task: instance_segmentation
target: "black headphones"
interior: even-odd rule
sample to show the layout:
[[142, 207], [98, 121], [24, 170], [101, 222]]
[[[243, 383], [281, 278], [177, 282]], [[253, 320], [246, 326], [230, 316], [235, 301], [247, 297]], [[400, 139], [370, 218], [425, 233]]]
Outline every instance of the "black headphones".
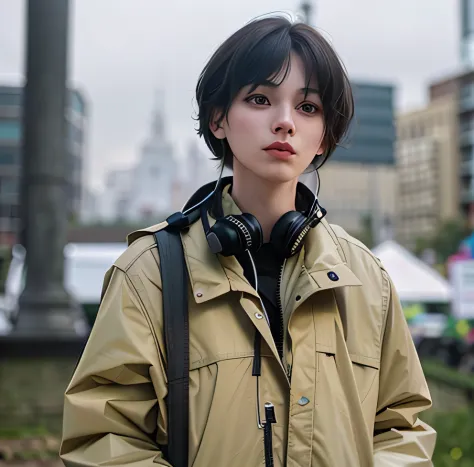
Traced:
[[[211, 250], [215, 254], [219, 253], [224, 256], [238, 255], [246, 251], [255, 252], [263, 245], [263, 235], [261, 227], [258, 221], [253, 215], [246, 213], [239, 215], [224, 215], [222, 207], [222, 192], [224, 187], [232, 183], [232, 177], [224, 177], [213, 195], [200, 205], [200, 214], [207, 241]], [[297, 203], [307, 207], [304, 211], [290, 211], [284, 214], [276, 223], [271, 232], [270, 241], [283, 258], [289, 258], [301, 250], [305, 235], [323, 219], [326, 214], [326, 210], [320, 206], [313, 193], [303, 183], [298, 183], [297, 194]], [[210, 226], [208, 216], [208, 212], [214, 215], [217, 219], [214, 225]], [[191, 204], [201, 190], [187, 203]]]

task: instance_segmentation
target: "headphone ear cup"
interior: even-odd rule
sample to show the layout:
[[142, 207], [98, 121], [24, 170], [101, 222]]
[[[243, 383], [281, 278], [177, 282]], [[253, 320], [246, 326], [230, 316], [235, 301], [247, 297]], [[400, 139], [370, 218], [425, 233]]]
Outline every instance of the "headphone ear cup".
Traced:
[[280, 253], [282, 257], [287, 258], [297, 253], [302, 248], [302, 239], [299, 238], [306, 228], [307, 217], [297, 211], [289, 211], [280, 218], [274, 226], [271, 233], [270, 240], [276, 251]]
[[207, 242], [213, 254], [220, 254], [224, 256], [228, 256], [232, 255], [234, 250], [239, 247], [241, 242], [239, 233], [233, 224], [230, 223], [224, 218], [217, 220], [213, 226], [209, 230], [206, 234]]
[[256, 251], [260, 248], [263, 242], [263, 235], [261, 227], [258, 221], [253, 215], [245, 213], [241, 215], [230, 215], [217, 220], [215, 224], [210, 229], [206, 236], [207, 240], [212, 252], [216, 254], [218, 253], [224, 256], [231, 256], [241, 254], [247, 250]]

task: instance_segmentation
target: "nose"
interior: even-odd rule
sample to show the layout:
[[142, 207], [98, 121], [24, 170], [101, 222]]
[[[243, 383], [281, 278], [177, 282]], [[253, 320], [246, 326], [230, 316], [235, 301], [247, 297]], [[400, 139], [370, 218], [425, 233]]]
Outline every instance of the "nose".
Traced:
[[292, 115], [291, 110], [288, 109], [281, 112], [275, 120], [274, 124], [272, 126], [272, 130], [274, 134], [281, 134], [279, 133], [288, 134], [294, 136], [296, 132], [296, 128]]

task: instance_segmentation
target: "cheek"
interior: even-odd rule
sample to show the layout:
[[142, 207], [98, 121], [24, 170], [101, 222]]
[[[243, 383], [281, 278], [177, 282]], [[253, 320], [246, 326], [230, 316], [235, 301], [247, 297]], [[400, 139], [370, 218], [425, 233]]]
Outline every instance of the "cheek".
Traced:
[[245, 136], [245, 134], [249, 134], [256, 130], [256, 126], [259, 120], [258, 116], [258, 112], [250, 112], [244, 107], [239, 105], [232, 109], [229, 114], [229, 122], [227, 131], [231, 134], [228, 136], [232, 137], [232, 133], [233, 134], [241, 136]]
[[305, 127], [304, 134], [304, 139], [306, 142], [306, 148], [311, 152], [317, 152], [320, 148], [323, 141], [324, 129], [324, 124], [321, 118], [321, 120]]

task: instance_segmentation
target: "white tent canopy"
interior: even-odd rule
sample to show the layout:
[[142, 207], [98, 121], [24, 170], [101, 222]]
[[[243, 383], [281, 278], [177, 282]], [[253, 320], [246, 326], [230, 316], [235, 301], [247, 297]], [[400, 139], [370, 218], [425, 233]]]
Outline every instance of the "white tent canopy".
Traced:
[[386, 241], [373, 249], [374, 255], [380, 259], [390, 276], [402, 302], [449, 303], [453, 294], [449, 282], [443, 276], [400, 245], [393, 241]]

